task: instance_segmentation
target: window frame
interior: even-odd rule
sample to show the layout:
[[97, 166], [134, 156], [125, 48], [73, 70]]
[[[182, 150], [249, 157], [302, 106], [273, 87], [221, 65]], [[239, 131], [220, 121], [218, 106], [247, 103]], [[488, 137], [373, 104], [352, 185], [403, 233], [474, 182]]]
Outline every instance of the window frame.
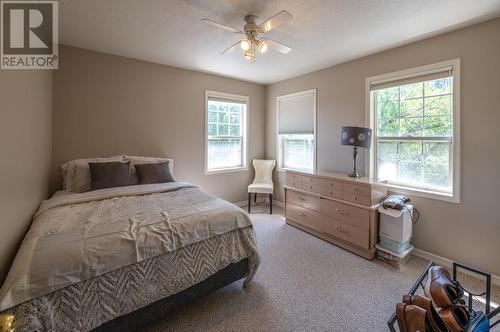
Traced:
[[[205, 93], [205, 111], [204, 109], [205, 117], [205, 150], [204, 171], [205, 175], [233, 172], [248, 170], [248, 127], [249, 123], [248, 118], [250, 104], [249, 101], [249, 96], [233, 94], [223, 92], [206, 90]], [[213, 169], [208, 169], [208, 143], [209, 139], [208, 130], [208, 103], [210, 97], [223, 99], [232, 100], [239, 103], [243, 102], [246, 106], [242, 118], [243, 123], [241, 125], [241, 136], [236, 136], [242, 139], [242, 166], [232, 167], [228, 167]], [[228, 135], [228, 139], [235, 138]]]
[[371, 86], [375, 84], [388, 82], [417, 77], [442, 71], [446, 68], [452, 68], [451, 76], [453, 81], [452, 85], [453, 91], [452, 99], [453, 109], [452, 120], [453, 118], [453, 131], [451, 140], [450, 157], [450, 172], [452, 187], [451, 193], [447, 193], [428, 188], [415, 187], [405, 184], [392, 183], [387, 180], [389, 190], [393, 192], [440, 200], [455, 203], [460, 203], [460, 188], [461, 164], [460, 151], [461, 147], [460, 138], [460, 78], [461, 60], [458, 58], [437, 63], [365, 78], [365, 85], [366, 108], [365, 112], [366, 126], [373, 129], [373, 140], [371, 149], [366, 149], [365, 154], [365, 167], [368, 171], [369, 177], [376, 177], [377, 173], [377, 136], [375, 104], [375, 99], [371, 90]]
[[279, 95], [276, 99], [275, 137], [276, 141], [275, 153], [275, 157], [277, 161], [277, 171], [284, 172], [288, 169], [282, 167], [282, 163], [281, 156], [282, 155], [279, 136], [279, 123], [280, 101], [282, 100], [304, 96], [311, 94], [313, 95], [314, 104], [313, 108], [313, 136], [314, 140], [313, 163], [313, 171], [316, 171], [317, 163], [317, 104], [317, 96], [316, 89], [307, 90], [298, 92], [280, 96]]

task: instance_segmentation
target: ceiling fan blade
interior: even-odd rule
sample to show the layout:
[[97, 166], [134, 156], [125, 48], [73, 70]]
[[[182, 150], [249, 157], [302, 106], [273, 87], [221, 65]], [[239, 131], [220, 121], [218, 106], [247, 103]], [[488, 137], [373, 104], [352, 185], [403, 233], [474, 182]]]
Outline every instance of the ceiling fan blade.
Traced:
[[233, 45], [227, 49], [221, 52], [221, 55], [224, 54], [234, 51], [240, 44], [241, 41], [236, 42], [234, 45]]
[[271, 39], [267, 38], [263, 39], [268, 45], [270, 47], [284, 54], [290, 53], [289, 52], [293, 49], [289, 47]]
[[293, 17], [288, 11], [284, 10], [282, 10], [261, 24], [259, 26], [259, 31], [263, 32], [267, 32], [288, 21], [292, 19]]
[[234, 28], [218, 22], [208, 19], [205, 18], [200, 20], [205, 23], [206, 23], [215, 27], [221, 28], [235, 33], [243, 33], [241, 30]]

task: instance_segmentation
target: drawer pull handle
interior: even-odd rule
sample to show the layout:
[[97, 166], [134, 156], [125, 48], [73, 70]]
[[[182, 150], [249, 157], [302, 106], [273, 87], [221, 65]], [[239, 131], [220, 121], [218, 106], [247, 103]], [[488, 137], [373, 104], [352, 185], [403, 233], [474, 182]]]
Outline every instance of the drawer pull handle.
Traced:
[[359, 190], [359, 188], [357, 187], [353, 190], [356, 192], [360, 191]]
[[309, 189], [312, 189], [312, 184], [310, 187], [309, 185]]
[[300, 216], [306, 217], [305, 216], [307, 215], [299, 211], [298, 214]]
[[335, 229], [342, 233], [348, 234], [350, 232], [338, 226], [335, 226]]
[[344, 211], [340, 209], [336, 208], [335, 210], [338, 214], [345, 215], [349, 215], [349, 212]]
[[306, 201], [306, 199], [302, 197], [299, 196], [298, 199], [301, 201]]

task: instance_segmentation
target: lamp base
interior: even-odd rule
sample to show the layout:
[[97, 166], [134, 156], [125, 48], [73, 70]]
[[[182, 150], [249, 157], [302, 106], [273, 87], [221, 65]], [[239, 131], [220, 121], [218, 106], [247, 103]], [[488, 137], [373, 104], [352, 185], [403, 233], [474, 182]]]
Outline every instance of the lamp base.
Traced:
[[353, 146], [353, 172], [347, 175], [350, 177], [356, 178], [360, 178], [361, 176], [357, 171], [357, 167], [356, 162], [357, 164], [358, 155], [357, 146]]

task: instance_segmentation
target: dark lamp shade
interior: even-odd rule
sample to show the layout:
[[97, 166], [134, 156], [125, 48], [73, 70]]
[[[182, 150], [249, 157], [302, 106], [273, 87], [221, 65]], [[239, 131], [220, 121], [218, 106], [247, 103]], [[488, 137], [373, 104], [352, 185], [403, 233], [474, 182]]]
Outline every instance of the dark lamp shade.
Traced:
[[342, 126], [341, 143], [342, 145], [346, 145], [367, 148], [371, 148], [371, 143], [372, 129], [360, 127]]

